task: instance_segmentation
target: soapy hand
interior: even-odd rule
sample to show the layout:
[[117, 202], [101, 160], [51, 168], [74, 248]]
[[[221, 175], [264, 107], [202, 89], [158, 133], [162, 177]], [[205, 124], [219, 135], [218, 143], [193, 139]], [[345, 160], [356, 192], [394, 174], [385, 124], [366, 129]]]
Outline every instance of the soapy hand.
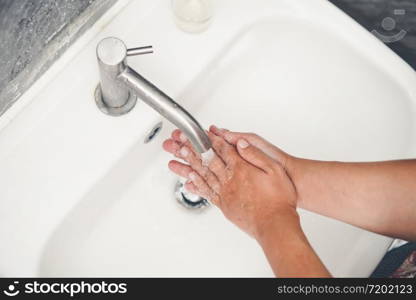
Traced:
[[287, 172], [285, 167], [289, 162], [289, 156], [266, 141], [252, 134], [235, 133], [212, 126], [208, 134], [212, 142], [214, 154], [208, 163], [202, 164], [201, 155], [193, 150], [192, 146], [183, 134], [178, 129], [173, 132], [171, 138], [165, 141], [163, 145], [164, 149], [187, 163], [183, 163], [175, 160], [169, 162], [169, 168], [178, 175], [187, 178], [186, 188], [191, 192], [206, 198], [219, 207], [227, 218], [254, 238], [259, 239], [270, 223], [289, 218], [298, 224], [298, 216], [296, 212], [297, 198], [296, 189]]

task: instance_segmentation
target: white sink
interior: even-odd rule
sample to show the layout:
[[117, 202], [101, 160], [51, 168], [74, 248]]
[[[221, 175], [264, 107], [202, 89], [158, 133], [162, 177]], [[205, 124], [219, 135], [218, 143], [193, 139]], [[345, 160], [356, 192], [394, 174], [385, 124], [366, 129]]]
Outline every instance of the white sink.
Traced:
[[[205, 126], [214, 124], [236, 130], [257, 132], [293, 155], [322, 160], [369, 161], [416, 157], [415, 126], [416, 77], [412, 69], [380, 42], [325, 0], [228, 0], [216, 1], [215, 17], [209, 30], [199, 35], [186, 34], [176, 28], [171, 15], [170, 1], [141, 0], [119, 2], [46, 73], [0, 121], [0, 275], [11, 276], [273, 276], [259, 246], [225, 219], [217, 208], [210, 207], [200, 213], [183, 208], [174, 198], [174, 186], [178, 179], [166, 169], [170, 157], [161, 151], [161, 144], [173, 128], [165, 121], [163, 131], [149, 144], [142, 143], [150, 129], [162, 119], [141, 101], [132, 112], [120, 118], [109, 117], [99, 111], [93, 100], [93, 92], [98, 80], [95, 52], [96, 43], [105, 36], [118, 36], [130, 46], [154, 44], [155, 55], [128, 59], [133, 67], [184, 106]], [[309, 212], [301, 211], [302, 225], [313, 246], [334, 276], [369, 276], [392, 242], [390, 238], [374, 234]]]

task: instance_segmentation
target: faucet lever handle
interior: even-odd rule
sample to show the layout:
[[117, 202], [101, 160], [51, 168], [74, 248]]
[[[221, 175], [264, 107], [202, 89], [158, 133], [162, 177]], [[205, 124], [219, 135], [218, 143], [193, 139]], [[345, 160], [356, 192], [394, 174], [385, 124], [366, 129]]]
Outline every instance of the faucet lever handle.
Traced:
[[127, 56], [134, 56], [138, 55], [149, 54], [153, 53], [153, 46], [143, 46], [145, 47], [141, 47], [131, 48], [127, 49]]

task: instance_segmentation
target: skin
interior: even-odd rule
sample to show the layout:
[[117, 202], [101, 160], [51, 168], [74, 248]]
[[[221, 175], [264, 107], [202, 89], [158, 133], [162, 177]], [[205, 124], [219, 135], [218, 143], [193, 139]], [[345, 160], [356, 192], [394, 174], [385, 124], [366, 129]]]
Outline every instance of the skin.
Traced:
[[203, 166], [199, 156], [179, 130], [174, 131], [171, 138], [164, 142], [163, 148], [186, 162], [170, 161], [169, 168], [174, 172], [189, 179], [186, 186], [190, 191], [210, 199], [213, 203], [219, 207], [227, 218], [258, 241], [266, 255], [276, 275], [286, 277], [325, 277], [330, 275], [309, 244], [301, 229], [296, 207], [307, 209], [377, 233], [409, 240], [416, 240], [416, 185], [413, 180], [416, 176], [416, 160], [369, 163], [349, 163], [312, 161], [291, 156], [255, 134], [233, 132], [211, 126], [209, 133], [216, 155], [207, 168]]
[[327, 162], [303, 159], [291, 156], [257, 135], [249, 133], [238, 133], [225, 130], [217, 130], [218, 134], [224, 137], [230, 144], [235, 145], [240, 138], [244, 138], [264, 151], [281, 164], [294, 183], [298, 194], [298, 207], [324, 215], [379, 234], [411, 241], [416, 241], [416, 160], [405, 160], [364, 163]]
[[174, 131], [171, 138], [165, 141], [163, 145], [164, 149], [187, 163], [183, 163], [175, 160], [169, 162], [169, 168], [178, 175], [189, 179], [185, 186], [188, 190], [203, 197], [207, 198], [219, 208], [228, 219], [259, 242], [263, 249], [276, 275], [284, 277], [326, 277], [331, 276], [308, 242], [301, 228], [299, 218], [296, 209], [298, 196], [294, 184], [281, 164], [245, 139], [239, 139], [235, 146], [225, 140], [213, 126], [209, 134], [216, 155], [207, 166], [203, 165], [199, 154], [195, 152], [190, 144], [178, 129]]

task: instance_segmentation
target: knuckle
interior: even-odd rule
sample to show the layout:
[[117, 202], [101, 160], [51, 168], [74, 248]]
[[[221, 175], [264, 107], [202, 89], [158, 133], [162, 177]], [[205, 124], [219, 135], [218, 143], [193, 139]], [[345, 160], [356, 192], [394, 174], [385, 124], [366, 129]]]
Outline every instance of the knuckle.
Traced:
[[227, 169], [234, 174], [234, 171], [237, 170], [241, 169], [243, 166], [243, 162], [240, 160], [238, 160], [233, 158], [228, 161]]
[[238, 159], [239, 157], [237, 152], [236, 154], [236, 152], [232, 150], [234, 149], [229, 149], [228, 153], [227, 153], [228, 155], [228, 159], [227, 159], [230, 164], [235, 164], [242, 161], [240, 160], [242, 159]]
[[194, 151], [194, 150], [193, 146], [190, 142], [189, 140], [185, 142], [184, 145], [188, 147], [188, 148], [192, 150], [193, 153]]
[[215, 170], [215, 171], [220, 169], [221, 168], [220, 161], [219, 163], [218, 159], [213, 159], [208, 166], [209, 169], [211, 170]]
[[269, 174], [272, 175], [272, 176], [277, 174], [278, 173], [278, 169], [277, 171], [273, 166], [265, 166], [264, 169], [268, 175]]
[[217, 181], [215, 176], [211, 173], [209, 173], [207, 177], [207, 181], [210, 182], [208, 183], [212, 185], [217, 184]]
[[219, 148], [217, 149], [221, 148], [222, 144], [220, 139], [216, 138], [215, 137], [212, 141], [212, 146], [213, 144], [214, 149]]
[[203, 180], [202, 177], [197, 174], [195, 177], [195, 181], [197, 185], [201, 186], [203, 184]]
[[281, 175], [283, 171], [283, 168], [278, 164], [273, 164], [267, 167], [269, 168], [268, 173], [272, 175]]
[[207, 170], [203, 169], [199, 171], [199, 173], [201, 177], [202, 178], [207, 181], [208, 179], [209, 181], [209, 172], [208, 174]]
[[217, 193], [219, 193], [221, 189], [219, 184], [216, 182], [212, 184], [212, 186], [213, 190]]

